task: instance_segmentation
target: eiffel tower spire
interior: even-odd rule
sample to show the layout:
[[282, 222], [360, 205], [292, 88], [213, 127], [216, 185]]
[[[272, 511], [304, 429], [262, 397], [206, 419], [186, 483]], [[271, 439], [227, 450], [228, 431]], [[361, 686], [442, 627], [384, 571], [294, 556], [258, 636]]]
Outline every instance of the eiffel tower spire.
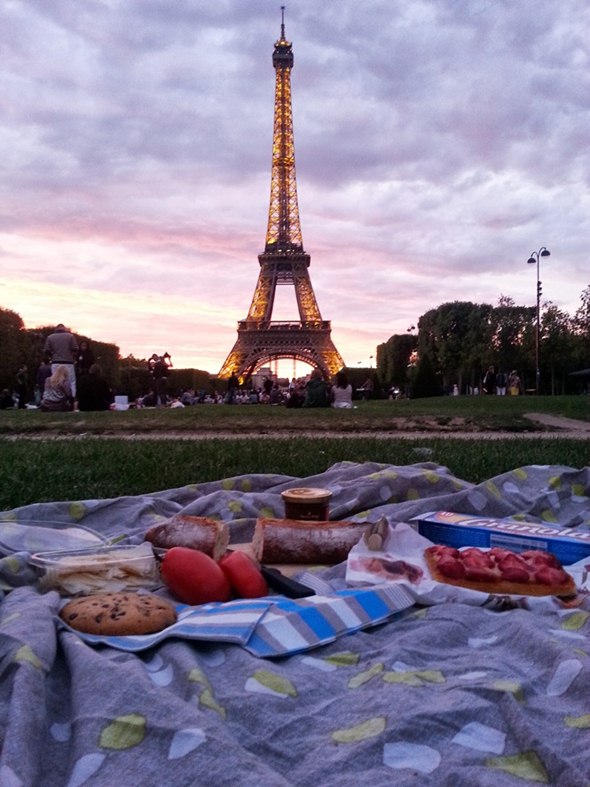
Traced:
[[[286, 38], [283, 5], [280, 38], [275, 42], [272, 58], [275, 71], [275, 95], [270, 204], [264, 253], [259, 254], [260, 273], [246, 320], [238, 322], [238, 339], [219, 372], [219, 377], [229, 377], [233, 372], [242, 377], [249, 377], [256, 368], [269, 361], [284, 358], [299, 360], [321, 369], [326, 376], [334, 374], [345, 365], [330, 337], [331, 331], [330, 322], [322, 320], [309, 275], [310, 256], [303, 249], [297, 194], [294, 139], [291, 94], [291, 72], [294, 62], [292, 45]], [[300, 320], [286, 323], [271, 321], [276, 290], [278, 285], [290, 285], [294, 287]]]
[[282, 12], [281, 36], [274, 46], [273, 63], [276, 73], [274, 123], [270, 207], [269, 212], [265, 251], [303, 251], [297, 194], [290, 76], [294, 61], [291, 43], [285, 39], [284, 6]]

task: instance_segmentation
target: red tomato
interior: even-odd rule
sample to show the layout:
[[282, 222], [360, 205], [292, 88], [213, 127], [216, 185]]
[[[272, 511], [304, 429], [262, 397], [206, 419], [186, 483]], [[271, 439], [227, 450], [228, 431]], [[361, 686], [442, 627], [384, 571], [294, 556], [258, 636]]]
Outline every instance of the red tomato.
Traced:
[[161, 564], [161, 574], [164, 581], [172, 593], [181, 601], [187, 604], [195, 605], [213, 602], [224, 602], [230, 599], [231, 593], [230, 584], [225, 574], [214, 560], [203, 552], [185, 547], [173, 547], [166, 552]]
[[223, 555], [219, 562], [220, 566], [230, 583], [235, 593], [242, 598], [256, 598], [268, 595], [269, 590], [267, 583], [253, 559], [243, 552], [237, 551], [231, 551]]

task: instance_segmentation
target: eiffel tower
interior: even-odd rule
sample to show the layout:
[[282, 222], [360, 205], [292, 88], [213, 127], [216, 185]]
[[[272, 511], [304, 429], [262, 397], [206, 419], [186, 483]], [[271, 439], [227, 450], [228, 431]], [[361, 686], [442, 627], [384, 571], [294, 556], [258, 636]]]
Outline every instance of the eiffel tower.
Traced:
[[[332, 340], [330, 322], [322, 319], [309, 276], [310, 255], [304, 251], [300, 225], [296, 181], [290, 76], [294, 61], [291, 43], [285, 39], [284, 7], [281, 7], [282, 17], [280, 39], [275, 43], [272, 58], [276, 73], [270, 205], [265, 250], [258, 256], [260, 271], [247, 318], [238, 322], [238, 336], [217, 377], [226, 378], [233, 373], [243, 379], [248, 379], [257, 368], [273, 360], [292, 359], [320, 368], [325, 376], [332, 376], [345, 365]], [[290, 285], [294, 287], [300, 319], [286, 322], [272, 321], [272, 315], [277, 285]]]

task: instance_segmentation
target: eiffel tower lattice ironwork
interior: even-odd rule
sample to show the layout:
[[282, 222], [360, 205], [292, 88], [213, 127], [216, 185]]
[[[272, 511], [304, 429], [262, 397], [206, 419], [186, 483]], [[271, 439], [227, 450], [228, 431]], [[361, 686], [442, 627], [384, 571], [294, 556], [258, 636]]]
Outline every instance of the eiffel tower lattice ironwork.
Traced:
[[[272, 59], [276, 74], [270, 206], [264, 252], [258, 256], [260, 267], [259, 276], [247, 318], [238, 322], [238, 338], [217, 376], [224, 378], [234, 373], [245, 380], [259, 367], [273, 360], [290, 359], [301, 361], [321, 369], [326, 376], [331, 376], [343, 367], [344, 363], [331, 338], [331, 322], [322, 319], [309, 276], [310, 256], [303, 249], [297, 196], [290, 77], [293, 61], [292, 44], [285, 39], [284, 12], [283, 7], [280, 39], [275, 43]], [[290, 285], [294, 287], [300, 319], [284, 322], [271, 320], [277, 285]]]

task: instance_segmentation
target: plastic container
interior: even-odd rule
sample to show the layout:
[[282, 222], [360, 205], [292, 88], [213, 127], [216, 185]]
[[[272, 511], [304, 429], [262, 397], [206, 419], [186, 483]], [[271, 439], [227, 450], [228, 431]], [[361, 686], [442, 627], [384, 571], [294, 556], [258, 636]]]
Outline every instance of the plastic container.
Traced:
[[284, 502], [285, 510], [285, 518], [308, 521], [327, 521], [329, 518], [329, 506], [332, 495], [331, 491], [327, 489], [317, 488], [295, 488], [286, 490], [281, 493]]
[[35, 553], [48, 550], [68, 550], [94, 548], [106, 545], [107, 541], [105, 537], [90, 529], [82, 526], [48, 521], [39, 522], [31, 520], [26, 522], [0, 521], [0, 554], [9, 555], [18, 552]]
[[150, 544], [144, 543], [137, 546], [111, 546], [89, 549], [42, 552], [32, 555], [28, 562], [37, 569], [39, 589], [43, 592], [55, 590], [63, 596], [90, 595], [94, 593], [111, 592], [154, 588], [161, 583], [157, 561]]

